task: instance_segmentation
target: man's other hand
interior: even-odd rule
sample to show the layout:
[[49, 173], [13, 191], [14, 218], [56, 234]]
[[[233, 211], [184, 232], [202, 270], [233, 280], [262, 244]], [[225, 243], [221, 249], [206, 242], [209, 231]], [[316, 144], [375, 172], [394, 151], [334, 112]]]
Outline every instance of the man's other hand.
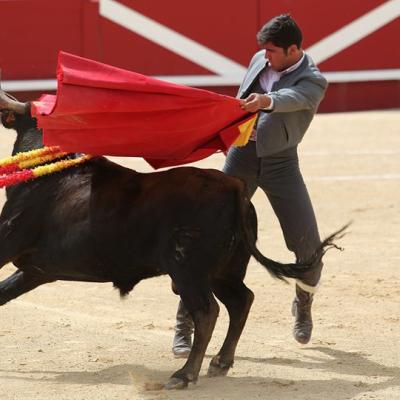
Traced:
[[250, 112], [256, 112], [261, 109], [268, 109], [271, 103], [271, 99], [268, 95], [264, 94], [254, 93], [252, 93], [245, 99], [240, 100], [240, 105], [243, 110]]

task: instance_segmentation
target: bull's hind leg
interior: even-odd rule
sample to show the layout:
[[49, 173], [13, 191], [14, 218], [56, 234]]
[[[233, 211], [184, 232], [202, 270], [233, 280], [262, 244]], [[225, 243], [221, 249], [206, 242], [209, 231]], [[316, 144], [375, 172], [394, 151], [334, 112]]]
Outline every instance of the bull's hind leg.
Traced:
[[225, 340], [218, 354], [212, 358], [208, 372], [208, 376], [221, 376], [226, 375], [233, 363], [236, 348], [247, 319], [254, 297], [253, 292], [245, 286], [243, 282], [250, 256], [243, 243], [244, 242], [240, 242], [225, 269], [226, 274], [218, 278], [213, 281], [213, 291], [216, 296], [225, 306], [229, 315], [229, 326]]
[[31, 274], [18, 270], [6, 279], [0, 282], [0, 306], [5, 304], [10, 301], [27, 292], [43, 284], [52, 281], [40, 275], [35, 275]]
[[[205, 353], [213, 332], [219, 311], [219, 307], [217, 302], [212, 294], [211, 290], [200, 290], [205, 288], [200, 288], [197, 284], [195, 288], [192, 281], [191, 287], [183, 285], [183, 287], [178, 285], [178, 289], [184, 304], [193, 317], [194, 325], [194, 337], [192, 349], [186, 362], [183, 367], [172, 375], [165, 387], [167, 389], [181, 389], [187, 387], [189, 382], [196, 382], [198, 378], [199, 373]], [[195, 276], [192, 280], [196, 281]]]
[[210, 377], [221, 376], [225, 376], [234, 362], [234, 357], [236, 348], [247, 319], [254, 297], [253, 292], [245, 286], [241, 280], [234, 281], [216, 280], [214, 288], [214, 292], [218, 299], [226, 306], [229, 316], [229, 326], [227, 335], [222, 346], [217, 355], [212, 358], [207, 375]]

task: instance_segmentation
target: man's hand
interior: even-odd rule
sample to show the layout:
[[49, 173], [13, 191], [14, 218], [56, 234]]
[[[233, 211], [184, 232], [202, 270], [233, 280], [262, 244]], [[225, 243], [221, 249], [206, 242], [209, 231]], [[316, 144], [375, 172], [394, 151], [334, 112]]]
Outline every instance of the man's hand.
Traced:
[[241, 108], [249, 112], [256, 112], [261, 109], [263, 109], [269, 107], [271, 103], [271, 99], [268, 95], [264, 94], [254, 93], [252, 93], [245, 99], [240, 100], [240, 104]]

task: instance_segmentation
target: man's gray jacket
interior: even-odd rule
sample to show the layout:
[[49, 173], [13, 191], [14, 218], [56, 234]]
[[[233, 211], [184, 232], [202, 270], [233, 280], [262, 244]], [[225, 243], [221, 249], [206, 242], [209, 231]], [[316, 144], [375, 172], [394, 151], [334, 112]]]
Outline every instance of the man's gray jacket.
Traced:
[[[273, 98], [274, 106], [272, 111], [260, 111], [257, 123], [257, 157], [262, 157], [283, 151], [300, 143], [316, 112], [318, 106], [324, 96], [328, 83], [310, 57], [306, 54], [300, 66], [293, 71], [282, 75], [278, 82], [274, 83], [268, 95]], [[238, 98], [245, 98], [252, 92], [261, 92], [258, 80], [260, 74], [266, 66], [265, 49], [256, 53], [251, 62], [238, 93]]]

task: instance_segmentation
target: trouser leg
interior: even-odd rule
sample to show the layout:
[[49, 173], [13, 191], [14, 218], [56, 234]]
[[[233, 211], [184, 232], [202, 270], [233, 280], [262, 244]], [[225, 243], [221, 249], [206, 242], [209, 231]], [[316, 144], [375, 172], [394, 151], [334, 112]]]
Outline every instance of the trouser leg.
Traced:
[[257, 181], [260, 168], [260, 160], [256, 154], [256, 145], [254, 141], [250, 141], [245, 147], [231, 147], [229, 151], [222, 171], [228, 175], [240, 178], [246, 183], [249, 196], [251, 199], [257, 188]]
[[[294, 252], [298, 262], [305, 262], [314, 258], [317, 250], [321, 244], [315, 216], [310, 198], [299, 168], [296, 148], [262, 159], [261, 171], [259, 181], [259, 185], [267, 195], [281, 226], [288, 249]], [[323, 262], [317, 256], [314, 266], [304, 280], [296, 284], [296, 295], [293, 302], [292, 311], [295, 318], [295, 323], [293, 333], [296, 340], [304, 344], [310, 340], [313, 327], [311, 309], [314, 294], [321, 275]]]
[[[277, 217], [282, 229], [287, 248], [295, 253], [298, 262], [305, 262], [313, 259], [321, 243], [316, 220], [314, 212], [310, 198], [299, 168], [297, 153], [296, 148], [292, 148], [281, 153], [262, 159], [261, 170], [258, 184], [266, 194]], [[310, 273], [304, 280], [304, 286], [316, 286], [320, 278], [322, 265], [318, 258], [317, 262], [321, 264], [319, 268], [313, 268]]]

